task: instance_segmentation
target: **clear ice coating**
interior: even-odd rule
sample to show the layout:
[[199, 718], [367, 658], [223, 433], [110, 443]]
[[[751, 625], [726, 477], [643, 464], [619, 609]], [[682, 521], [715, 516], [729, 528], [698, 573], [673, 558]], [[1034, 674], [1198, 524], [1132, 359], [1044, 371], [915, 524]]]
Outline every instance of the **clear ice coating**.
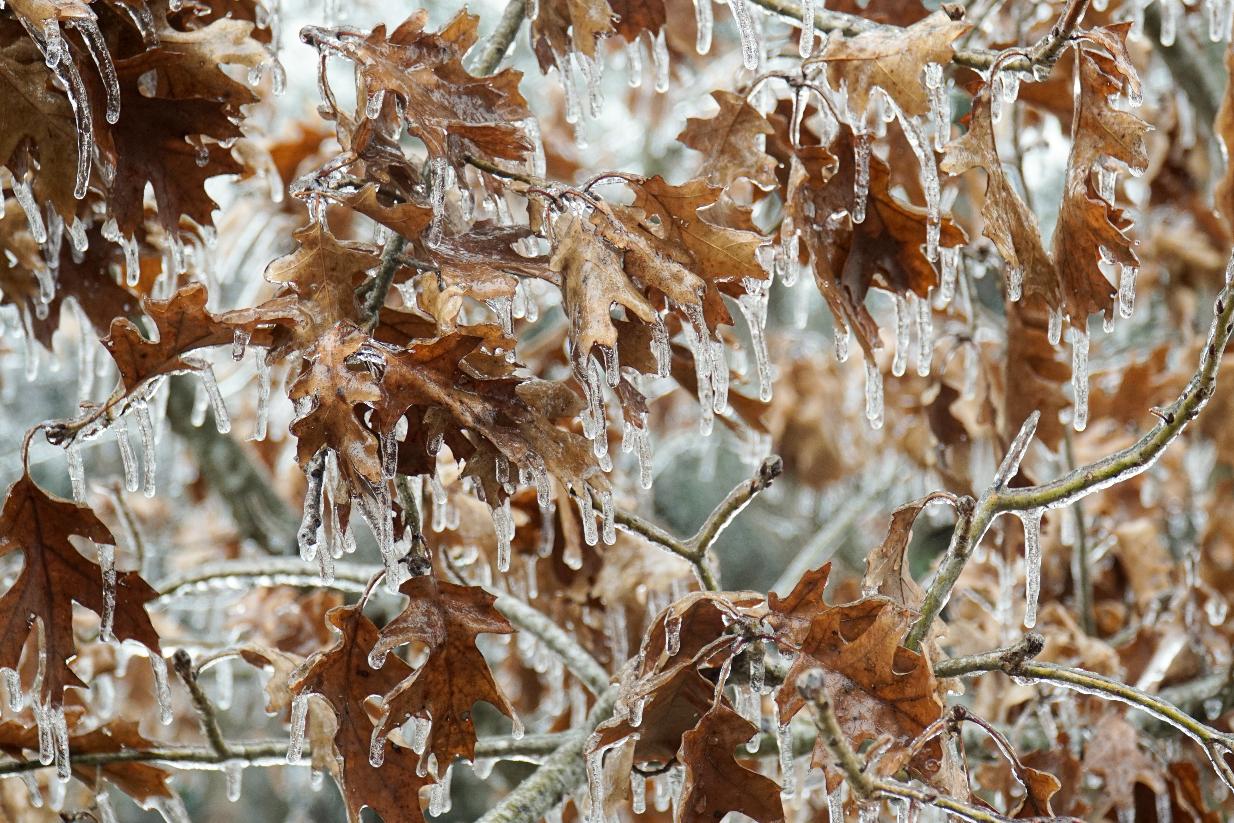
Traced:
[[917, 362], [917, 374], [922, 377], [927, 377], [931, 374], [934, 339], [933, 320], [933, 314], [930, 297], [916, 298], [918, 343]]
[[113, 630], [116, 599], [116, 593], [117, 575], [115, 567], [115, 546], [105, 543], [96, 544], [98, 564], [101, 570], [103, 597], [103, 611], [100, 617], [100, 638], [106, 642], [114, 640]]
[[666, 39], [666, 30], [662, 27], [653, 40], [652, 52], [654, 72], [654, 87], [656, 92], [663, 93], [668, 91], [670, 84], [670, 57]]
[[1043, 512], [1038, 508], [1019, 513], [1024, 529], [1025, 550], [1026, 602], [1024, 621], [1025, 628], [1033, 628], [1036, 622], [1041, 580], [1041, 563], [1040, 526]]
[[747, 322], [755, 355], [757, 372], [759, 381], [759, 398], [764, 402], [770, 401], [772, 394], [772, 375], [765, 330], [771, 282], [769, 278], [764, 281], [746, 277], [743, 281], [744, 292], [738, 299], [738, 305]]
[[1088, 369], [1089, 335], [1087, 330], [1082, 330], [1073, 326], [1070, 331], [1073, 354], [1072, 371], [1072, 383], [1074, 398], [1074, 410], [1073, 427], [1076, 432], [1084, 431], [1087, 425], [1089, 388], [1088, 383]]
[[150, 652], [149, 659], [155, 685], [155, 693], [159, 711], [160, 722], [164, 725], [170, 725], [174, 717], [172, 705], [167, 663], [163, 657], [156, 652]]
[[897, 293], [894, 296], [895, 320], [896, 333], [895, 338], [895, 347], [892, 366], [892, 375], [898, 377], [902, 376], [906, 371], [910, 338], [910, 312], [905, 295]]
[[151, 413], [147, 399], [143, 396], [133, 398], [131, 407], [137, 418], [140, 440], [142, 447], [142, 457], [144, 472], [143, 493], [148, 499], [155, 496], [157, 469], [155, 458], [154, 429]]
[[854, 161], [855, 167], [853, 209], [850, 217], [854, 223], [861, 223], [865, 220], [870, 180], [870, 163], [871, 143], [869, 135], [863, 132], [857, 134], [854, 144]]

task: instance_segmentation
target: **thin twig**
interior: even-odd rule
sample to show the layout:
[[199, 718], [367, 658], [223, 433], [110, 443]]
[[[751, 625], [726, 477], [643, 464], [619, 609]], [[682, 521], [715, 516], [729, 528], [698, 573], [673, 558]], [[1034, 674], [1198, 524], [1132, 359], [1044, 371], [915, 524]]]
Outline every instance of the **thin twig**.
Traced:
[[1094, 696], [1130, 705], [1180, 730], [1202, 747], [1220, 777], [1234, 793], [1234, 771], [1224, 759], [1226, 754], [1234, 754], [1234, 735], [1221, 732], [1199, 721], [1166, 699], [1096, 673], [1052, 663], [1036, 662], [1028, 658], [1040, 648], [1042, 641], [1039, 635], [1029, 635], [1016, 646], [980, 655], [940, 662], [934, 669], [939, 676], [967, 676], [992, 671], [1001, 671], [1011, 676], [1048, 682]]
[[714, 508], [694, 535], [687, 539], [679, 539], [653, 523], [632, 512], [616, 510], [614, 514], [615, 524], [654, 543], [692, 563], [703, 588], [709, 591], [720, 591], [720, 583], [710, 550], [720, 535], [756, 496], [770, 486], [783, 470], [782, 460], [776, 455], [765, 459], [753, 477], [739, 484]]
[[378, 324], [381, 309], [384, 304], [395, 274], [401, 266], [401, 253], [407, 241], [402, 235], [395, 233], [389, 237], [382, 250], [380, 266], [376, 277], [361, 286], [362, 312], [366, 320], [366, 329], [371, 332]]
[[[229, 760], [241, 760], [254, 767], [274, 767], [287, 766], [287, 741], [283, 739], [243, 742], [229, 742], [227, 756], [222, 756], [211, 746], [177, 746], [141, 748], [125, 748], [118, 751], [83, 753], [70, 752], [71, 763], [76, 766], [98, 766], [116, 763], [144, 762], [176, 768], [195, 769], [223, 764]], [[477, 759], [537, 760], [556, 751], [570, 739], [571, 732], [526, 735], [520, 739], [509, 737], [478, 738], [474, 754]], [[52, 767], [35, 758], [0, 763], [0, 777]], [[301, 763], [312, 762], [307, 746]]]
[[221, 731], [213, 705], [201, 687], [190, 656], [184, 649], [177, 649], [173, 656], [173, 665], [176, 672], [188, 689], [202, 729], [213, 750], [218, 757], [224, 760], [231, 758], [232, 752]]
[[509, 0], [507, 5], [494, 31], [487, 41], [474, 67], [475, 74], [482, 76], [494, 74], [521, 27], [526, 16], [526, 0]]
[[1133, 445], [1092, 463], [1077, 468], [1050, 482], [1035, 486], [1011, 488], [993, 484], [974, 505], [970, 516], [962, 511], [946, 555], [928, 590], [918, 619], [911, 628], [904, 645], [917, 650], [944, 606], [971, 553], [996, 517], [1005, 512], [1026, 512], [1069, 505], [1092, 493], [1126, 480], [1147, 470], [1203, 409], [1214, 392], [1222, 355], [1234, 330], [1234, 262], [1233, 258], [1227, 269], [1226, 281], [1215, 302], [1214, 318], [1208, 338], [1195, 373], [1180, 396], [1166, 408], [1155, 410], [1160, 421]]

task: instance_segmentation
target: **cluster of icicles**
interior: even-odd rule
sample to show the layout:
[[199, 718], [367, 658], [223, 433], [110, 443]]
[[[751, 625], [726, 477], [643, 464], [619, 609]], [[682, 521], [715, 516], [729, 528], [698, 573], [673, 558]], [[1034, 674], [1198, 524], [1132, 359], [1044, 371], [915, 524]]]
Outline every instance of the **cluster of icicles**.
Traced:
[[[0, 668], [0, 679], [7, 694], [7, 708], [15, 714], [30, 706], [38, 731], [39, 763], [55, 767], [55, 778], [49, 781], [46, 799], [33, 771], [22, 772], [20, 776], [26, 784], [32, 807], [58, 811], [63, 807], [68, 781], [72, 778], [69, 728], [63, 706], [39, 700], [48, 661], [40, 630], [38, 672], [29, 692], [23, 691], [19, 675], [14, 669]], [[144, 656], [149, 662], [155, 685], [155, 694], [161, 723], [168, 726], [173, 719], [168, 667], [165, 659], [134, 642], [115, 646], [116, 666], [114, 673], [101, 674], [94, 678], [92, 711], [102, 718], [110, 717], [116, 709], [113, 678], [123, 678], [131, 658]], [[188, 823], [188, 816], [180, 797], [174, 794], [169, 798], [151, 798], [144, 807], [161, 813], [168, 823]], [[100, 823], [114, 823], [117, 819], [105, 786], [100, 782], [97, 800]], [[115, 642], [111, 632], [111, 619], [114, 603], [114, 595], [104, 613], [100, 637], [106, 642]], [[98, 546], [105, 579], [110, 568], [114, 584], [114, 567], [103, 556], [114, 557], [112, 547]]]
[[[77, 161], [74, 194], [78, 200], [85, 198], [95, 154], [94, 110], [58, 18], [48, 18], [38, 30], [22, 16], [17, 16], [43, 55], [45, 63], [66, 95], [74, 116], [77, 148]], [[116, 124], [121, 116], [121, 94], [115, 66], [93, 13], [88, 17], [73, 17], [62, 22], [80, 33], [95, 65], [105, 93], [105, 118], [108, 124]], [[269, 67], [274, 92], [281, 95], [286, 83], [286, 73], [278, 57], [280, 0], [275, 0], [269, 5], [257, 3], [257, 25], [272, 32], [270, 60], [249, 70], [248, 81], [254, 85], [260, 84], [265, 68]], [[32, 237], [45, 246], [50, 237], [28, 182], [24, 177], [12, 181], [13, 195], [28, 216]], [[145, 3], [121, 5], [138, 30], [147, 49], [156, 48], [159, 43], [156, 21]], [[136, 240], [113, 231], [103, 233], [111, 240], [122, 243], [128, 264], [128, 285], [136, 286], [139, 275]], [[85, 228], [75, 219], [68, 228], [75, 252], [85, 250]], [[106, 184], [110, 185], [116, 170], [100, 155], [100, 171]], [[208, 147], [198, 144], [199, 163], [208, 161]], [[180, 10], [182, 0], [171, 0], [171, 11]], [[149, 76], [138, 81], [143, 90], [148, 87]], [[231, 142], [224, 141], [219, 144], [226, 149]], [[49, 222], [54, 219], [49, 208]], [[0, 201], [0, 216], [4, 206]]]

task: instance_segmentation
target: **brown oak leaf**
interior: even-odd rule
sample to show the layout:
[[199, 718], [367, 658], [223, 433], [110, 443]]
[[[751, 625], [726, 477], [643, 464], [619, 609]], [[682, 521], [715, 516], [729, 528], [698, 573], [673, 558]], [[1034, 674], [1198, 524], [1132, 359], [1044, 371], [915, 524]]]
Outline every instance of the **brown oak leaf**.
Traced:
[[[885, 739], [889, 743], [877, 766], [882, 773], [892, 773], [910, 764], [927, 778], [938, 768], [941, 750], [936, 739], [910, 759], [910, 748], [915, 738], [942, 714], [943, 706], [929, 659], [901, 645], [913, 613], [882, 597], [867, 597], [849, 604], [829, 606], [814, 595], [821, 591], [821, 573], [808, 573], [784, 603], [794, 611], [781, 617], [780, 604], [770, 602], [772, 627], [789, 627], [789, 634], [776, 634], [783, 649], [797, 654], [777, 698], [781, 722], [788, 722], [805, 704], [796, 687], [796, 680], [812, 668], [821, 668], [838, 720], [851, 745], [858, 748], [867, 741]], [[831, 755], [820, 741], [815, 748], [815, 765], [829, 764]], [[814, 606], [806, 632], [792, 630], [808, 613], [806, 603]]]
[[[118, 719], [88, 731], [70, 729], [68, 745], [73, 757], [71, 768], [73, 776], [92, 790], [100, 790], [103, 780], [115, 786], [144, 808], [148, 808], [151, 801], [162, 798], [170, 799], [175, 795], [168, 783], [172, 775], [170, 770], [148, 762], [119, 760], [94, 764], [84, 764], [77, 761], [77, 757], [154, 749], [158, 744], [140, 735], [137, 722]], [[0, 749], [13, 758], [24, 759], [24, 752], [36, 752], [40, 749], [38, 729], [13, 721], [0, 722]]]
[[685, 778], [681, 795], [679, 820], [683, 823], [699, 823], [719, 820], [730, 812], [738, 812], [761, 823], [776, 823], [785, 819], [779, 786], [770, 778], [741, 766], [734, 757], [734, 749], [759, 731], [756, 726], [720, 702], [703, 715], [696, 726], [682, 735], [680, 758], [685, 767]]
[[342, 606], [327, 612], [327, 620], [340, 633], [335, 645], [310, 657], [301, 673], [292, 680], [290, 688], [294, 695], [316, 694], [329, 703], [337, 719], [337, 728], [334, 739], [339, 764], [337, 777], [351, 823], [360, 823], [362, 808], [369, 807], [387, 821], [411, 821], [425, 823], [419, 797], [420, 788], [435, 782], [432, 777], [417, 774], [417, 754], [386, 737], [382, 750], [382, 766], [376, 767], [369, 762], [374, 729], [367, 704], [371, 696], [387, 694], [413, 673], [411, 668], [398, 657], [388, 657], [380, 670], [369, 665], [369, 655], [378, 639], [378, 628], [355, 606]]
[[926, 63], [949, 64], [954, 54], [953, 42], [972, 28], [971, 24], [951, 16], [944, 10], [939, 10], [905, 28], [882, 27], [850, 37], [832, 37], [819, 59], [827, 64], [833, 89], [844, 83], [847, 90], [850, 110], [857, 113], [866, 113], [875, 87], [880, 88], [892, 97], [904, 113], [911, 116], [926, 116], [931, 110], [922, 72]]
[[531, 22], [530, 35], [533, 50], [543, 73], [556, 66], [560, 69], [562, 61], [568, 61], [574, 51], [591, 60], [596, 60], [598, 41], [615, 33], [609, 2], [588, 0], [547, 0], [537, 6], [538, 12]]
[[459, 586], [427, 574], [409, 578], [399, 589], [410, 601], [401, 613], [383, 627], [374, 648], [377, 655], [411, 642], [428, 649], [426, 662], [385, 696], [386, 713], [381, 722], [381, 733], [387, 733], [414, 717], [432, 720], [423, 755], [435, 754], [438, 771], [445, 768], [457, 757], [474, 760], [476, 733], [471, 713], [475, 703], [483, 700], [514, 720], [514, 709], [493, 678], [492, 672], [475, 643], [480, 634], [511, 634], [515, 629], [494, 606], [496, 597], [477, 586]]
[[725, 187], [739, 177], [745, 177], [765, 190], [776, 187], [776, 161], [761, 148], [758, 137], [774, 134], [774, 129], [764, 116], [747, 101], [745, 96], [722, 90], [712, 91], [712, 96], [719, 105], [719, 112], [711, 118], [688, 118], [685, 129], [676, 138], [683, 144], [703, 153], [705, 175], [708, 182]]
[[[42, 652], [46, 660], [40, 697], [45, 705], [61, 707], [66, 687], [86, 688], [86, 684], [69, 668], [67, 660], [77, 654], [72, 625], [72, 603], [77, 602], [101, 616], [110, 609], [105, 600], [102, 568], [79, 551], [72, 538], [112, 546], [116, 542], [107, 528], [88, 507], [48, 495], [25, 473], [9, 490], [0, 513], [0, 556], [19, 550], [23, 556], [22, 572], [0, 600], [0, 667], [17, 670], [21, 654], [36, 617], [42, 624]], [[144, 606], [159, 594], [135, 572], [116, 572], [112, 632], [119, 641], [132, 640], [145, 645], [152, 654], [161, 654], [158, 637]]]

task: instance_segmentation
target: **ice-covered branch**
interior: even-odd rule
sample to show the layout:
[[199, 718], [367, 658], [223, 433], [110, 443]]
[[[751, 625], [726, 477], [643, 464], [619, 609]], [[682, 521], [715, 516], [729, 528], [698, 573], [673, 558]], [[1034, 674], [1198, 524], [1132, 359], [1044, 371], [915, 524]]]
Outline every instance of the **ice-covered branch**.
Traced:
[[583, 754], [588, 738], [597, 726], [612, 714], [619, 689], [615, 684], [601, 695], [589, 713], [582, 727], [566, 733], [567, 738], [543, 763], [535, 773], [521, 783], [496, 806], [481, 818], [477, 823], [533, 823], [542, 819], [583, 782], [586, 772], [586, 760]]
[[[221, 767], [230, 760], [244, 761], [248, 766], [261, 767], [287, 766], [287, 741], [283, 739], [243, 742], [227, 742], [227, 755], [221, 755], [211, 746], [159, 746], [148, 748], [128, 748], [117, 751], [88, 753], [70, 752], [71, 763], [78, 766], [95, 766], [128, 762], [144, 762], [176, 768], [197, 770], [214, 766]], [[556, 752], [564, 743], [572, 740], [572, 732], [525, 735], [521, 740], [510, 737], [478, 738], [474, 754], [477, 759], [536, 760]], [[0, 777], [18, 774], [53, 767], [35, 758], [0, 763]], [[299, 763], [307, 765], [311, 762], [307, 746]]]
[[[1079, 467], [1050, 482], [1034, 486], [1010, 488], [1005, 485], [1010, 476], [997, 479], [968, 512], [961, 509], [950, 546], [927, 592], [920, 616], [911, 629], [904, 643], [911, 649], [918, 648], [944, 606], [970, 555], [995, 518], [1002, 513], [1019, 512], [1029, 516], [1071, 504], [1093, 493], [1129, 479], [1148, 469], [1202, 410], [1214, 392], [1222, 355], [1234, 330], [1234, 262], [1227, 266], [1225, 284], [1215, 300], [1214, 319], [1196, 371], [1180, 396], [1166, 408], [1153, 410], [1159, 419], [1157, 425], [1132, 445], [1097, 461]], [[1011, 449], [1027, 446], [1018, 442]]]
[[173, 656], [173, 664], [176, 672], [189, 690], [194, 707], [198, 715], [200, 725], [215, 754], [224, 759], [231, 757], [231, 751], [221, 731], [213, 705], [201, 687], [190, 655], [183, 649], [177, 649]]
[[[234, 587], [238, 585], [259, 586], [289, 585], [318, 587], [326, 585], [341, 591], [358, 593], [364, 591], [381, 566], [343, 562], [335, 563], [333, 581], [324, 584], [317, 569], [296, 558], [257, 558], [224, 561], [204, 565], [161, 582], [158, 588], [161, 598], [175, 598], [219, 588]], [[598, 694], [608, 688], [609, 676], [602, 666], [564, 630], [535, 608], [507, 594], [498, 593], [495, 607], [520, 629], [536, 637], [561, 658], [567, 669], [592, 691]]]
[[702, 586], [709, 591], [719, 591], [720, 583], [710, 550], [720, 535], [756, 496], [770, 486], [783, 470], [782, 460], [776, 455], [765, 459], [754, 476], [738, 485], [713, 509], [697, 532], [688, 539], [679, 539], [658, 526], [635, 514], [621, 510], [615, 512], [615, 524], [648, 540], [689, 561], [694, 566]]
[[1001, 671], [1011, 676], [1055, 684], [1092, 696], [1127, 704], [1170, 725], [1190, 738], [1203, 748], [1213, 767], [1230, 790], [1234, 793], [1234, 771], [1225, 760], [1225, 754], [1234, 754], [1234, 735], [1221, 732], [1197, 720], [1177, 706], [1161, 697], [1096, 673], [1052, 663], [1038, 662], [1029, 659], [1031, 650], [1040, 648], [1042, 641], [1039, 635], [1028, 635], [1021, 644], [986, 654], [944, 661], [935, 668], [936, 673], [945, 676], [964, 676], [993, 671]]
[[476, 75], [490, 75], [495, 72], [521, 27], [527, 14], [527, 0], [509, 0], [493, 33], [485, 43], [474, 68]]
[[401, 255], [407, 239], [397, 233], [390, 236], [383, 248], [377, 275], [360, 287], [363, 314], [367, 318], [366, 325], [369, 330], [376, 328], [381, 308], [384, 304], [395, 274], [401, 266]]
[[[928, 805], [953, 814], [961, 819], [986, 823], [1009, 823], [1010, 819], [984, 808], [941, 795], [932, 790], [920, 788], [899, 781], [875, 778], [868, 773], [862, 758], [852, 749], [839, 723], [826, 691], [824, 672], [820, 669], [814, 669], [805, 673], [798, 681], [798, 690], [811, 708], [819, 735], [836, 763], [843, 772], [850, 789], [859, 799], [859, 804], [870, 803], [877, 805], [882, 799], [897, 800], [903, 804], [915, 804]], [[1067, 820], [1071, 818], [1053, 818], [1057, 820]]]

